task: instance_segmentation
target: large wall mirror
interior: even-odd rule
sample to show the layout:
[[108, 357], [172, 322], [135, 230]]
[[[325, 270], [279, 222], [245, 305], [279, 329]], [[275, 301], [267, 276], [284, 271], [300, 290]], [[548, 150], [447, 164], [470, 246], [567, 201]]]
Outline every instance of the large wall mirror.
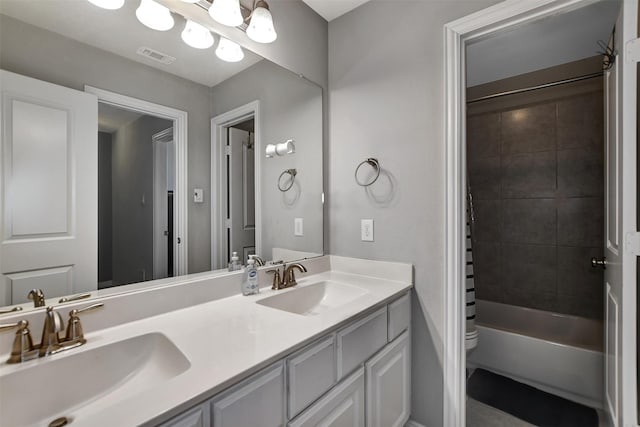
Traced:
[[221, 61], [214, 53], [222, 38], [214, 33], [214, 47], [198, 50], [185, 44], [181, 36], [187, 21], [175, 12], [173, 29], [154, 32], [135, 19], [139, 1], [127, 1], [121, 9], [111, 11], [98, 8], [86, 0], [3, 0], [0, 4], [0, 50], [2, 126], [0, 149], [0, 307], [29, 309], [42, 297], [31, 291], [42, 288], [48, 306], [71, 296], [88, 298], [166, 283], [167, 278], [213, 270], [226, 271], [234, 251], [243, 265], [249, 255], [256, 255], [266, 263], [301, 259], [323, 255], [322, 87], [245, 49], [237, 62]]

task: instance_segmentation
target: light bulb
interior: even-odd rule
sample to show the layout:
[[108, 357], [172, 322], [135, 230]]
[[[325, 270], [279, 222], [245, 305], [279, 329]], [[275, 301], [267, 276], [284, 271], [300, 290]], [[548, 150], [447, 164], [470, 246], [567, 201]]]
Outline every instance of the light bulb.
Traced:
[[[270, 43], [276, 40], [277, 34], [273, 25], [273, 21], [271, 13], [266, 7], [259, 6], [254, 9], [251, 20], [247, 28], [246, 33], [249, 38], [260, 43]], [[258, 4], [262, 3], [266, 6], [265, 2], [259, 2]]]
[[141, 0], [140, 6], [136, 9], [136, 16], [141, 23], [152, 29], [160, 31], [166, 31], [172, 28], [174, 24], [174, 20], [169, 9], [164, 6], [159, 4], [152, 0]]
[[234, 27], [241, 25], [244, 21], [241, 12], [239, 0], [214, 0], [212, 4], [209, 8], [209, 15], [216, 21], [224, 25]]
[[112, 10], [120, 9], [124, 4], [124, 0], [87, 0], [91, 3], [101, 8]]
[[217, 48], [215, 52], [217, 57], [227, 62], [239, 62], [244, 58], [244, 54], [241, 47], [237, 44], [225, 38], [221, 37]]
[[185, 43], [190, 46], [199, 49], [206, 49], [210, 47], [214, 44], [214, 37], [208, 29], [201, 25], [193, 21], [187, 20], [185, 27], [181, 35], [182, 38]]

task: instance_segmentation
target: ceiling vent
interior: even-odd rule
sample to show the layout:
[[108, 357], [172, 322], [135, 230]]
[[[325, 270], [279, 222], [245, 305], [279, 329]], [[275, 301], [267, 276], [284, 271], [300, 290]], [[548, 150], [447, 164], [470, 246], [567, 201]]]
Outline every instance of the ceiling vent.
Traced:
[[175, 62], [176, 58], [153, 49], [144, 46], [139, 48], [135, 53], [153, 60], [167, 65]]

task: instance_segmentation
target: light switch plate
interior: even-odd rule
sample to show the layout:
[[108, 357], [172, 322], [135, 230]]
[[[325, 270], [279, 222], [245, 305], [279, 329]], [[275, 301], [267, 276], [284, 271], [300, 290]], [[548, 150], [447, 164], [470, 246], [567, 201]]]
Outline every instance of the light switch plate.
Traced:
[[361, 240], [364, 241], [374, 241], [374, 224], [373, 219], [362, 219], [361, 222]]
[[196, 188], [195, 187], [193, 191], [194, 203], [203, 203], [203, 198], [204, 194], [203, 189]]
[[294, 232], [295, 236], [303, 236], [303, 218], [295, 218], [294, 221]]

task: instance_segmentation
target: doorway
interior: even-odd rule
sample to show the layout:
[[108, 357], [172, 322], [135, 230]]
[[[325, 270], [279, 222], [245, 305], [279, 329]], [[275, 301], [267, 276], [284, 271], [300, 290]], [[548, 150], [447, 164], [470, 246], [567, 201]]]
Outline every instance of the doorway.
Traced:
[[187, 113], [170, 108], [85, 85], [85, 91], [98, 96], [100, 127], [107, 132], [99, 133], [101, 159], [99, 174], [101, 179], [99, 197], [104, 209], [100, 209], [99, 228], [99, 288], [187, 274], [187, 234], [186, 147]]
[[255, 121], [253, 117], [247, 120], [227, 128], [227, 213], [227, 263], [231, 260], [232, 253], [237, 252], [242, 264], [247, 260], [248, 256], [256, 253], [255, 240]]
[[172, 196], [174, 183], [169, 183], [169, 174], [173, 182], [173, 165], [168, 165], [168, 158], [172, 157], [173, 130], [171, 121], [105, 104], [99, 103], [98, 114], [98, 289], [173, 276], [173, 259], [169, 260], [174, 251], [167, 248], [167, 240], [174, 227], [168, 220], [173, 217], [174, 207], [173, 200], [167, 200], [167, 196]]
[[[617, 63], [619, 67], [607, 74], [605, 87], [611, 88], [607, 102], [613, 115], [609, 114], [607, 155], [607, 184], [605, 225], [605, 247], [608, 262], [605, 274], [605, 363], [605, 397], [603, 405], [613, 426], [636, 422], [635, 309], [635, 253], [619, 245], [636, 232], [635, 215], [636, 189], [635, 185], [636, 157], [635, 137], [636, 123], [635, 116], [636, 66], [634, 61], [624, 61], [624, 43], [636, 38], [637, 1], [623, 1], [621, 17], [616, 26], [615, 48], [618, 52]], [[467, 46], [471, 43], [509, 32], [521, 25], [578, 10], [595, 2], [575, 0], [571, 1], [550, 1], [527, 5], [520, 2], [506, 2], [461, 19], [445, 26], [446, 88], [447, 193], [446, 262], [446, 329], [444, 362], [445, 382], [444, 425], [465, 426], [465, 367], [466, 363], [464, 331], [465, 325], [465, 218], [467, 175], [466, 171], [467, 153], [464, 144], [468, 128], [466, 120], [466, 76], [464, 70]], [[623, 287], [626, 297], [621, 298]]]
[[260, 133], [260, 101], [254, 101], [217, 116], [211, 120], [212, 143], [211, 148], [211, 199], [213, 205], [211, 235], [212, 269], [226, 268], [229, 262], [232, 252], [237, 252], [243, 264], [249, 255], [254, 254], [264, 257], [261, 251], [261, 193], [260, 180], [262, 147]]

